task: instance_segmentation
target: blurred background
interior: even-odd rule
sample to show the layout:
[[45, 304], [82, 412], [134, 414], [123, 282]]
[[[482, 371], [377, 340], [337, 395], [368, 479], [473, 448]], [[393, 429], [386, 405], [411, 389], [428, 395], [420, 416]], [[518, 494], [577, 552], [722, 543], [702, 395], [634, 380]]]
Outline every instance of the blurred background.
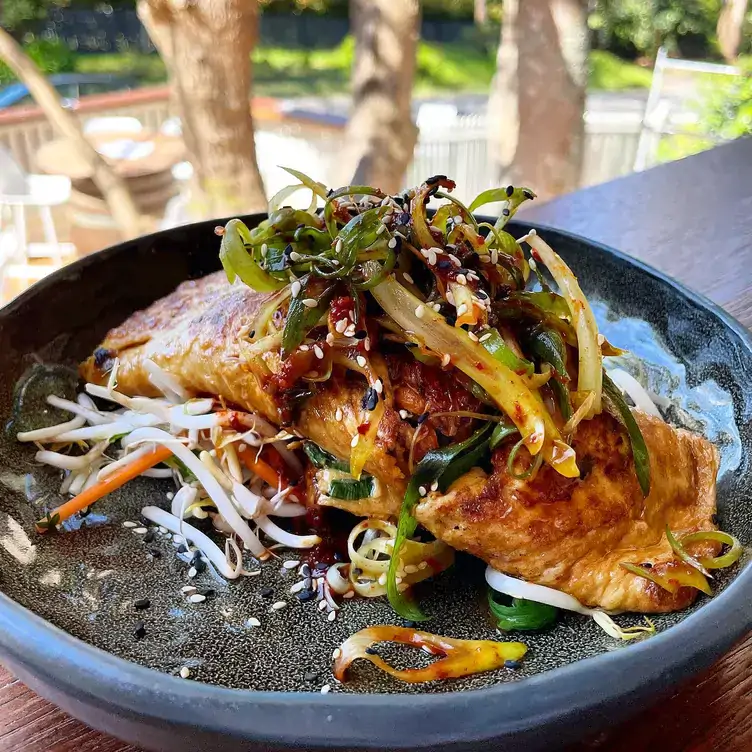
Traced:
[[267, 200], [290, 181], [277, 165], [291, 166], [330, 186], [369, 182], [393, 193], [437, 173], [457, 180], [457, 197], [468, 201], [485, 188], [509, 183], [529, 185], [542, 200], [704, 150], [752, 131], [752, 3], [747, 0], [305, 0], [0, 0], [0, 299], [5, 301], [62, 264], [124, 238], [205, 218], [263, 210]]

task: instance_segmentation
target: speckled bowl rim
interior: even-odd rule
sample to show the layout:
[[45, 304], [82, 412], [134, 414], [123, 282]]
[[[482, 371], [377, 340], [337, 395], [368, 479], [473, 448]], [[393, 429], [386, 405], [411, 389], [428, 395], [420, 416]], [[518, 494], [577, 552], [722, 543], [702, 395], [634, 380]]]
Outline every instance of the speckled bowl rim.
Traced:
[[[0, 656], [29, 675], [52, 683], [57, 691], [97, 708], [149, 722], [193, 728], [255, 742], [302, 748], [331, 747], [406, 749], [461, 747], [572, 722], [601, 711], [613, 714], [617, 704], [625, 715], [628, 706], [707, 667], [752, 628], [752, 566], [747, 566], [723, 592], [678, 624], [648, 640], [517, 681], [472, 691], [418, 695], [382, 694], [329, 694], [238, 690], [183, 680], [127, 661], [77, 639], [0, 593]], [[546, 225], [525, 222], [525, 226], [559, 234], [634, 267], [699, 308], [712, 312], [737, 338], [752, 357], [752, 336], [739, 322], [709, 300], [648, 265], [614, 249]], [[169, 235], [171, 229], [112, 247], [79, 260], [39, 282], [0, 311], [0, 324], [29, 298], [70, 277], [89, 264], [102, 264], [131, 244]], [[216, 220], [198, 225], [210, 226], [220, 222]]]

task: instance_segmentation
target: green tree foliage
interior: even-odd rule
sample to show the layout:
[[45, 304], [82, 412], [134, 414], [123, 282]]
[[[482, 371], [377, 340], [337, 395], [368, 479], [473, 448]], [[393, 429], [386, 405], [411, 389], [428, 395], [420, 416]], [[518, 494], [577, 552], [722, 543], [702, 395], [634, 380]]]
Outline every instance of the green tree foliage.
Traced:
[[625, 56], [646, 56], [654, 58], [659, 48], [664, 45], [671, 53], [684, 52], [700, 56], [711, 51], [722, 0], [594, 0], [588, 23], [595, 33], [598, 47], [616, 52]]
[[722, 86], [716, 87], [709, 93], [703, 109], [702, 120], [703, 130], [718, 140], [729, 140], [752, 134], [752, 58], [743, 58], [738, 63], [742, 73]]

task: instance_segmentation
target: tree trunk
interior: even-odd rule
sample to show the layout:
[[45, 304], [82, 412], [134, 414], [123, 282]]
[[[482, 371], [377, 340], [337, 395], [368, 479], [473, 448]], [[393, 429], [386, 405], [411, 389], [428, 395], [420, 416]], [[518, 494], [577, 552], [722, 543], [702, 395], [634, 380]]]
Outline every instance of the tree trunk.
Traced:
[[474, 0], [474, 23], [478, 26], [484, 26], [488, 19], [487, 10], [487, 0]]
[[92, 171], [92, 178], [104, 197], [112, 216], [117, 223], [124, 239], [138, 235], [143, 230], [140, 214], [123, 179], [118, 176], [86, 139], [76, 116], [61, 106], [57, 92], [13, 38], [0, 27], [0, 56], [26, 86], [47, 119], [60, 134], [67, 139]]
[[349, 183], [355, 174], [358, 182], [376, 186], [392, 194], [402, 188], [405, 172], [412, 158], [418, 132], [411, 115], [411, 98], [420, 25], [420, 8], [418, 0], [350, 0], [351, 25], [355, 39], [355, 55], [352, 72], [353, 107], [347, 129], [344, 153], [339, 168], [339, 183]]
[[544, 199], [577, 189], [581, 175], [584, 140], [583, 116], [586, 92], [588, 43], [585, 0], [504, 0], [503, 21], [496, 73], [489, 102], [489, 145], [493, 159], [497, 162], [502, 183], [529, 186]]
[[723, 56], [728, 62], [733, 63], [737, 58], [742, 36], [742, 30], [745, 18], [748, 0], [725, 0], [719, 16], [717, 27], [717, 33], [720, 50]]
[[252, 81], [251, 53], [257, 39], [258, 25], [258, 9], [256, 0], [138, 0], [138, 14], [166, 65], [174, 99], [182, 121], [183, 136], [194, 168], [194, 186], [191, 211], [198, 217], [217, 217], [263, 210], [267, 207], [264, 190], [256, 159], [253, 121], [249, 103]]

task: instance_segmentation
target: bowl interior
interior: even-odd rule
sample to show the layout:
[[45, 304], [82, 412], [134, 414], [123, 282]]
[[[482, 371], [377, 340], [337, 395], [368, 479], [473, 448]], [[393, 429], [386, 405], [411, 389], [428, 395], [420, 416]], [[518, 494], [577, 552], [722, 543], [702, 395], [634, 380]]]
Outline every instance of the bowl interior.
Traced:
[[[315, 691], [328, 682], [339, 692], [442, 692], [512, 681], [608, 651], [630, 649], [606, 636], [589, 619], [565, 614], [553, 630], [519, 637], [531, 648], [520, 669], [504, 669], [460, 681], [411, 686], [397, 683], [368, 664], [354, 666], [349, 684], [335, 685], [330, 672], [332, 651], [355, 630], [374, 624], [401, 623], [383, 599], [346, 601], [332, 623], [311, 602], [300, 603], [288, 590], [300, 577], [273, 561], [260, 566], [261, 575], [226, 584], [206, 572], [189, 581], [188, 566], [177, 558], [171, 538], [158, 534], [149, 542], [122, 523], [140, 520], [139, 511], [146, 504], [166, 505], [170, 482], [139, 479], [95, 506], [76, 531], [48, 537], [34, 536], [33, 523], [47, 504], [56, 503], [59, 477], [33, 464], [34, 449], [15, 442], [12, 429], [0, 436], [0, 587], [8, 596], [71, 634], [123, 658], [174, 675], [187, 665], [194, 679], [236, 688]], [[541, 231], [576, 271], [607, 339], [632, 353], [619, 359], [621, 366], [642, 377], [654, 393], [667, 400], [670, 421], [704, 434], [718, 446], [722, 460], [718, 489], [719, 525], [748, 543], [752, 532], [752, 516], [745, 502], [751, 492], [748, 468], [752, 438], [752, 355], [748, 341], [705, 305], [643, 269], [596, 245], [553, 231]], [[109, 327], [173, 289], [182, 280], [216, 270], [218, 245], [211, 221], [130, 242], [88, 258], [46, 280], [0, 312], [0, 413], [6, 423], [12, 415], [13, 386], [25, 370], [37, 362], [73, 366], [92, 351]], [[420, 600], [432, 618], [428, 630], [461, 638], [500, 638], [488, 613], [482, 563], [461, 555], [455, 568], [419, 589]], [[703, 596], [691, 610], [655, 618], [657, 629], [665, 630], [708, 602]], [[180, 589], [188, 583], [214, 590], [204, 603], [191, 604]], [[713, 585], [718, 594], [733, 575], [721, 575]], [[137, 612], [134, 600], [149, 598], [150, 608]], [[147, 633], [139, 640], [133, 632], [141, 621]], [[40, 404], [39, 421], [51, 420], [45, 406]], [[401, 662], [406, 654], [397, 650], [385, 656]], [[637, 623], [639, 616], [618, 617], [625, 624]], [[280, 611], [270, 609], [277, 600], [288, 604]], [[248, 627], [248, 618], [257, 617], [261, 627]]]

